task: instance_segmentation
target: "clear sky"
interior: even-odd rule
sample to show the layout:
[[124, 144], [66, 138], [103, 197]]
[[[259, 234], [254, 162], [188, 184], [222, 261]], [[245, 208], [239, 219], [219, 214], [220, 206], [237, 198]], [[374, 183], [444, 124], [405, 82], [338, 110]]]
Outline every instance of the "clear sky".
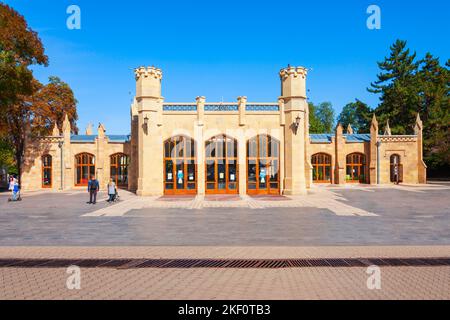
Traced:
[[[288, 64], [312, 68], [308, 78], [309, 99], [315, 103], [330, 101], [338, 113], [345, 104], [357, 98], [376, 107], [379, 98], [365, 90], [375, 78], [378, 71], [376, 62], [382, 60], [389, 52], [389, 46], [398, 38], [407, 40], [410, 47], [422, 56], [428, 51], [444, 60], [450, 58], [450, 0], [408, 1], [404, 0], [290, 1], [233, 1], [174, 1], [132, 0], [128, 1], [82, 0], [10, 0], [5, 2], [24, 15], [30, 26], [40, 34], [50, 60], [49, 68], [35, 68], [35, 76], [44, 83], [49, 75], [57, 75], [71, 85], [78, 101], [79, 126], [83, 133], [87, 123], [104, 123], [109, 134], [129, 134], [129, 107], [135, 91], [133, 68], [143, 65], [154, 65], [164, 69], [163, 94], [166, 102], [194, 102], [196, 96], [203, 95], [210, 101], [234, 102], [238, 96], [245, 95], [252, 102], [275, 102], [280, 94], [278, 71]], [[77, 4], [81, 9], [81, 30], [69, 30], [66, 26], [67, 6]], [[366, 26], [367, 6], [377, 4], [381, 10], [381, 30], [369, 30]]]

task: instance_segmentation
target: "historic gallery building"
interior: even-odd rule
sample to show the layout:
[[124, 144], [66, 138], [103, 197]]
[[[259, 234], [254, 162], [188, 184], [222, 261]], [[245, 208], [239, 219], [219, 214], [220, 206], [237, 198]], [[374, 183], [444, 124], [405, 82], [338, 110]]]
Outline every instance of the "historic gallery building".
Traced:
[[372, 121], [370, 133], [354, 134], [350, 126], [345, 131], [339, 124], [334, 134], [309, 134], [308, 126], [309, 120], [306, 86], [307, 69], [300, 67], [288, 67], [280, 71], [282, 93], [276, 102], [264, 103], [249, 102], [246, 97], [239, 97], [235, 103], [212, 103], [200, 96], [192, 103], [166, 103], [161, 94], [162, 70], [152, 67], [135, 69], [136, 83], [136, 95], [131, 108], [131, 136], [108, 135], [101, 124], [95, 136], [88, 127], [85, 135], [71, 135], [70, 124], [66, 118], [61, 132], [55, 126], [52, 136], [43, 137], [27, 142], [22, 184], [25, 190], [47, 189], [60, 190], [86, 187], [90, 175], [96, 175], [103, 189], [111, 177], [119, 186], [134, 191], [139, 195], [218, 194], [303, 194], [315, 183], [347, 184], [352, 183], [385, 184], [394, 182], [396, 172], [401, 182], [414, 184], [426, 182], [426, 167], [422, 158], [422, 123], [418, 115], [414, 135], [403, 136], [391, 135], [387, 125], [382, 136], [375, 116]]

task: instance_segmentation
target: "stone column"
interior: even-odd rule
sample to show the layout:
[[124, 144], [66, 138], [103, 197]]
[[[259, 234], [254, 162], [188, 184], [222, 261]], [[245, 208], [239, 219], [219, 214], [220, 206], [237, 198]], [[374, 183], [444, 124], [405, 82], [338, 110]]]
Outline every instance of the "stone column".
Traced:
[[205, 186], [205, 169], [206, 171], [205, 162], [205, 152], [204, 129], [204, 108], [206, 100], [205, 96], [201, 96], [196, 98], [197, 106], [197, 123], [195, 127], [195, 138], [197, 145], [197, 193], [200, 195], [205, 195], [206, 191]]
[[239, 125], [241, 126], [245, 126], [246, 124], [246, 111], [247, 97], [243, 96], [242, 97], [238, 97], [238, 101], [239, 119]]
[[378, 123], [375, 115], [374, 113], [373, 118], [371, 124], [370, 133], [371, 137], [370, 144], [370, 161], [369, 168], [370, 184], [374, 185], [377, 184], [377, 154], [378, 132]]
[[163, 183], [163, 152], [162, 129], [162, 105], [161, 89], [162, 71], [154, 67], [141, 67], [135, 70], [136, 80], [136, 98], [138, 113], [138, 151], [139, 155], [138, 184], [137, 194], [141, 196], [162, 195], [164, 190]]
[[336, 128], [335, 137], [335, 184], [346, 184], [346, 157], [344, 152], [345, 142], [343, 135], [343, 126], [339, 123]]
[[107, 183], [107, 179], [109, 178], [108, 162], [109, 162], [106, 158], [105, 151], [107, 142], [106, 131], [103, 125], [99, 123], [98, 131], [98, 135], [96, 140], [97, 150], [95, 159], [96, 173], [96, 177], [99, 182], [100, 186], [100, 190], [104, 189]]

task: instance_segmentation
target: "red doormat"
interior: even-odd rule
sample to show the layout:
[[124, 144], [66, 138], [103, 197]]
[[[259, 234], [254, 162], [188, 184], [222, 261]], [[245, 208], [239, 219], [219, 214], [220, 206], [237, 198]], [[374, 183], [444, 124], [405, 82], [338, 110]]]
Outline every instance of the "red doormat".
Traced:
[[205, 201], [237, 201], [241, 200], [240, 196], [238, 195], [206, 195], [205, 197]]
[[256, 200], [265, 201], [289, 201], [290, 199], [284, 196], [280, 195], [251, 195], [250, 197]]
[[194, 199], [195, 197], [195, 195], [165, 195], [157, 199], [157, 201], [170, 201], [174, 202], [179, 201], [190, 201]]

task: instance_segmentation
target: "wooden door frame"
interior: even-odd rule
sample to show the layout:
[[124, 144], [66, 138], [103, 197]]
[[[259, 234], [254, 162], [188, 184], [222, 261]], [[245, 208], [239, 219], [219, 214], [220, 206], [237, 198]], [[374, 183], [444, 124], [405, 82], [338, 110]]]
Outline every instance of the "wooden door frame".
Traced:
[[[280, 153], [281, 149], [279, 140], [267, 134], [262, 134], [254, 137], [246, 141], [246, 188], [247, 194], [252, 195], [281, 195], [280, 180], [280, 170], [281, 166], [280, 159]], [[268, 162], [278, 161], [278, 177], [277, 181], [271, 180], [268, 174], [266, 180], [267, 189], [260, 189], [259, 186], [259, 168], [260, 168], [259, 164], [262, 159]], [[256, 163], [256, 170], [257, 176], [255, 189], [249, 189], [249, 161], [254, 160]], [[268, 152], [269, 148], [268, 139], [269, 136], [274, 141], [276, 141], [277, 145], [277, 152], [278, 156], [276, 157], [271, 156], [271, 157], [268, 156]], [[266, 143], [267, 147], [266, 152], [266, 157], [260, 157], [260, 148], [259, 137], [262, 136], [266, 136]], [[256, 157], [249, 157], [249, 144], [252, 139], [256, 139], [257, 144]], [[275, 183], [279, 186], [275, 189], [270, 187], [270, 183]]]
[[[195, 140], [188, 136], [182, 135], [177, 135], [165, 140], [163, 143], [163, 183], [164, 195], [194, 195], [198, 193], [198, 174], [197, 169], [198, 167], [196, 154], [197, 150], [197, 144]], [[183, 157], [178, 158], [178, 157], [165, 157], [165, 145], [167, 141], [173, 142], [173, 138], [181, 137], [192, 141], [194, 145], [194, 152], [193, 150], [194, 157], [186, 157], [186, 140], [184, 140], [184, 144]], [[177, 166], [176, 161], [181, 159], [183, 162], [183, 168], [185, 173], [189, 172], [188, 171], [188, 162], [193, 160], [194, 167], [195, 181], [190, 183], [195, 185], [195, 189], [188, 189], [188, 174], [185, 174], [184, 179], [185, 189], [177, 189], [176, 166]], [[166, 168], [166, 161], [171, 161], [175, 172], [172, 171], [173, 178], [173, 182], [167, 182], [166, 179], [167, 175]], [[173, 183], [173, 189], [167, 189], [166, 186], [167, 183]]]
[[[49, 154], [47, 154], [41, 157], [42, 166], [41, 167], [41, 187], [44, 189], [51, 189], [53, 186], [53, 157]], [[50, 184], [48, 185], [44, 185], [44, 173], [46, 169], [50, 169]], [[47, 158], [45, 157], [50, 157], [51, 161], [51, 165], [49, 166], [45, 166], [44, 163], [44, 158]]]
[[[91, 174], [89, 168], [93, 167], [94, 169], [94, 174], [95, 178], [97, 176], [96, 169], [96, 160], [95, 155], [85, 152], [83, 152], [76, 155], [75, 156], [75, 186], [78, 187], [83, 187], [88, 186], [89, 181], [91, 178]], [[80, 168], [87, 167], [88, 169], [88, 178], [86, 183], [82, 183], [78, 184], [77, 181], [77, 174], [78, 174], [77, 170], [80, 166]], [[91, 157], [92, 157], [94, 164], [89, 164], [91, 163], [78, 165], [77, 161], [77, 157], [80, 156], [84, 156], [82, 155], [87, 155]]]
[[[204, 142], [205, 144], [205, 194], [239, 194], [239, 145], [237, 139], [223, 134], [218, 135], [214, 136]], [[206, 157], [206, 143], [210, 142], [213, 138], [214, 139], [220, 137], [225, 137], [224, 157]], [[218, 186], [219, 180], [218, 164], [219, 160], [223, 160], [225, 165], [225, 189], [219, 190]], [[230, 160], [234, 161], [236, 166], [235, 181], [231, 182], [236, 185], [236, 189], [230, 189], [229, 186], [230, 181], [229, 178], [229, 162]], [[207, 161], [214, 161], [215, 182], [207, 181], [208, 173], [208, 168]], [[227, 143], [226, 139], [230, 139], [237, 145], [236, 152], [236, 156], [230, 157], [228, 155], [228, 150]], [[215, 189], [208, 189], [208, 184], [215, 183]], [[217, 141], [214, 142], [217, 143]]]
[[[320, 167], [323, 171], [325, 176], [326, 169], [324, 168], [329, 167], [330, 169], [330, 179], [328, 180], [314, 180], [314, 175], [313, 173], [312, 176], [313, 183], [320, 184], [331, 184], [332, 182], [333, 167], [332, 164], [332, 156], [326, 153], [321, 152], [317, 153], [316, 153], [311, 156], [311, 164], [313, 168], [313, 172], [314, 174], [314, 167], [315, 169], [318, 174], [319, 170]], [[317, 155], [323, 155], [330, 158], [330, 163], [313, 163], [312, 158]]]

